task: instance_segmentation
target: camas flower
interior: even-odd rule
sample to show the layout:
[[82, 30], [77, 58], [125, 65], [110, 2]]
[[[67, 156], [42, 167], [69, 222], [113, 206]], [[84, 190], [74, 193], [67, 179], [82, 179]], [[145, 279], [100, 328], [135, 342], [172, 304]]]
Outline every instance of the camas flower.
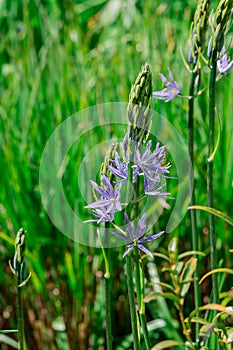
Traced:
[[171, 82], [168, 81], [166, 77], [162, 74], [161, 73], [159, 74], [166, 88], [162, 89], [164, 90], [153, 92], [152, 95], [153, 97], [161, 100], [165, 100], [165, 102], [168, 102], [176, 97], [180, 92], [180, 90], [177, 83], [174, 79], [170, 69], [168, 67], [168, 71], [169, 77]]
[[106, 165], [107, 167], [113, 174], [114, 175], [120, 178], [122, 180], [115, 182], [119, 184], [121, 183], [122, 184], [126, 182], [128, 178], [128, 163], [122, 162], [121, 163], [120, 158], [117, 152], [115, 152], [115, 160], [111, 160], [111, 162], [117, 167], [115, 168], [108, 164]]
[[165, 146], [159, 147], [159, 144], [156, 145], [156, 149], [152, 153], [150, 149], [151, 149], [152, 142], [151, 140], [147, 143], [146, 150], [142, 155], [138, 149], [135, 153], [134, 159], [134, 163], [136, 167], [133, 173], [133, 181], [135, 181], [136, 176], [140, 174], [141, 174], [145, 175], [143, 176], [152, 180], [155, 180], [155, 175], [162, 175], [166, 173], [169, 173], [168, 168], [168, 166], [161, 165], [164, 161], [166, 148]]
[[122, 233], [114, 232], [111, 233], [121, 238], [127, 243], [128, 243], [128, 246], [123, 255], [124, 258], [136, 245], [141, 251], [142, 251], [147, 254], [153, 258], [152, 254], [143, 244], [156, 239], [161, 236], [164, 232], [165, 231], [162, 231], [156, 234], [146, 237], [144, 237], [146, 232], [146, 214], [143, 214], [143, 215], [137, 227], [136, 232], [134, 232], [134, 230], [132, 226], [126, 213], [124, 214], [125, 218], [127, 227], [127, 231], [126, 235], [124, 235]]
[[96, 182], [90, 180], [91, 184], [96, 192], [98, 192], [101, 198], [85, 207], [85, 208], [90, 209], [93, 215], [99, 218], [94, 220], [88, 220], [85, 222], [98, 222], [96, 223], [112, 221], [114, 217], [115, 212], [121, 210], [121, 204], [119, 200], [120, 198], [120, 192], [121, 184], [116, 185], [116, 189], [115, 190], [107, 177], [102, 173], [101, 176], [102, 183], [104, 187], [99, 186]]
[[233, 60], [229, 60], [231, 59], [227, 56], [225, 47], [223, 45], [223, 47], [220, 53], [219, 52], [219, 57], [220, 57], [218, 61], [217, 62], [217, 69], [219, 73], [223, 75], [223, 74], [227, 74], [233, 67]]
[[170, 198], [170, 193], [168, 192], [162, 192], [162, 187], [163, 189], [164, 185], [161, 185], [161, 181], [160, 176], [156, 175], [154, 179], [144, 177], [144, 191], [146, 195], [154, 196], [158, 196], [166, 198]]

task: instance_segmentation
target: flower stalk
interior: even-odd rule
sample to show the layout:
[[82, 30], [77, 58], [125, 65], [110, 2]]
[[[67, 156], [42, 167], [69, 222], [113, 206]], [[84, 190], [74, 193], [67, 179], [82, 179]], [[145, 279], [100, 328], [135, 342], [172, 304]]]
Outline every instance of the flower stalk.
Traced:
[[127, 280], [128, 294], [129, 298], [130, 310], [131, 320], [132, 332], [133, 338], [134, 350], [140, 350], [139, 335], [138, 326], [138, 322], [135, 304], [134, 295], [134, 293], [133, 272], [131, 260], [131, 255], [127, 253], [126, 258], [126, 262]]
[[25, 263], [24, 259], [26, 247], [25, 237], [26, 233], [22, 227], [18, 232], [16, 236], [15, 243], [15, 252], [14, 256], [13, 261], [9, 261], [9, 265], [12, 271], [17, 277], [17, 317], [18, 339], [18, 350], [24, 350], [24, 323], [23, 314], [22, 297], [22, 293], [21, 289], [28, 281], [31, 275], [31, 272], [26, 278]]
[[[105, 292], [106, 312], [105, 318], [106, 322], [106, 336], [107, 350], [112, 350], [112, 327], [111, 308], [111, 295], [110, 276], [110, 272], [106, 270], [105, 276]], [[106, 259], [109, 263], [110, 253], [110, 248], [106, 249], [105, 248]]]
[[146, 350], [150, 350], [151, 348], [150, 340], [146, 320], [145, 314], [144, 293], [144, 275], [143, 270], [141, 264], [139, 253], [137, 246], [134, 247], [134, 252], [135, 272], [135, 281], [137, 297], [138, 303], [139, 313], [142, 330], [144, 337], [146, 348]]
[[[213, 171], [214, 163], [214, 159], [211, 155], [214, 153], [215, 145], [215, 140], [214, 136], [215, 130], [215, 88], [216, 82], [217, 60], [217, 51], [215, 48], [212, 54], [212, 65], [210, 73], [209, 92], [209, 137], [208, 154], [209, 154], [207, 166], [207, 180], [208, 202], [208, 206], [214, 209], [214, 175]], [[217, 269], [217, 257], [216, 240], [215, 223], [215, 219], [213, 214], [209, 213], [209, 217], [210, 251], [210, 264], [211, 270]], [[213, 303], [219, 303], [219, 297], [218, 282], [217, 275], [213, 273], [212, 277], [213, 297]]]
[[[110, 233], [121, 238], [127, 246], [123, 256], [126, 260], [127, 281], [129, 300], [134, 349], [140, 349], [140, 323], [142, 328], [146, 349], [150, 350], [150, 341], [146, 321], [144, 299], [144, 276], [139, 256], [139, 249], [153, 258], [152, 254], [144, 244], [154, 240], [161, 236], [165, 231], [154, 234], [147, 235], [146, 212], [140, 218], [140, 200], [146, 196], [155, 196], [168, 197], [169, 193], [160, 191], [164, 186], [163, 180], [169, 172], [169, 165], [164, 165], [166, 148], [157, 144], [153, 152], [151, 151], [152, 141], [147, 142], [145, 153], [143, 150], [143, 143], [148, 139], [151, 122], [150, 103], [152, 92], [152, 76], [149, 64], [144, 64], [131, 90], [127, 109], [128, 121], [128, 128], [121, 146], [115, 145], [109, 150], [101, 167], [100, 178], [100, 185], [90, 180], [93, 190], [95, 201], [85, 207], [97, 218], [85, 221], [88, 222], [105, 223], [106, 228], [114, 227], [118, 231]], [[105, 277], [106, 324], [106, 333], [108, 350], [112, 348], [111, 326], [110, 290], [108, 277], [106, 272]], [[126, 198], [123, 204], [121, 197], [121, 189], [124, 185], [126, 189]], [[106, 268], [109, 273], [109, 257], [103, 249]], [[136, 308], [134, 287], [135, 287], [139, 311], [139, 316]], [[133, 201], [130, 197], [130, 185], [133, 185]], [[124, 215], [114, 216], [121, 211]], [[132, 258], [135, 262], [132, 267]], [[105, 241], [105, 247], [109, 243]], [[137, 227], [134, 221], [138, 222]], [[141, 181], [142, 175], [144, 181]]]
[[[191, 163], [189, 168], [190, 188], [189, 186], [190, 198], [190, 204], [195, 206], [195, 193], [194, 170], [194, 104], [195, 86], [198, 92], [200, 83], [201, 67], [199, 57], [202, 53], [205, 47], [206, 39], [206, 34], [208, 26], [209, 10], [210, 0], [199, 0], [198, 2], [193, 21], [191, 25], [191, 40], [192, 44], [188, 60], [191, 68], [191, 75], [189, 89], [189, 97], [190, 95], [188, 114], [188, 146]], [[192, 248], [195, 252], [199, 250], [199, 240], [197, 228], [196, 212], [192, 210], [191, 213], [191, 222], [192, 244]], [[195, 269], [194, 276], [194, 296], [195, 308], [199, 308], [201, 304], [201, 300], [198, 269]], [[195, 338], [198, 339], [200, 325], [196, 322], [195, 329]], [[197, 254], [194, 258], [198, 259]]]
[[[210, 71], [209, 92], [209, 142], [208, 149], [207, 178], [208, 202], [208, 207], [214, 208], [214, 163], [215, 141], [214, 133], [215, 135], [216, 93], [216, 88], [217, 62], [220, 54], [224, 48], [224, 39], [226, 27], [231, 14], [233, 4], [233, 0], [221, 0], [217, 8], [214, 16], [213, 31], [213, 36], [210, 41], [208, 51], [211, 67]], [[210, 262], [211, 270], [217, 269], [217, 255], [216, 242], [215, 219], [213, 214], [209, 213], [210, 246]], [[218, 303], [219, 301], [218, 277], [214, 274], [212, 276], [213, 298], [213, 303]]]
[[[194, 170], [193, 166], [194, 162], [194, 100], [192, 97], [189, 101], [188, 120], [188, 144], [189, 154], [191, 162], [189, 169], [190, 189], [190, 205], [194, 206], [196, 202], [195, 199], [195, 191], [194, 174]], [[199, 239], [197, 229], [196, 211], [191, 210], [191, 222], [192, 244], [192, 248], [195, 252], [199, 250]], [[198, 279], [199, 279], [198, 269], [196, 269], [194, 273], [194, 300], [196, 309], [201, 306], [201, 301], [200, 288]], [[197, 73], [192, 71], [191, 76], [189, 91], [189, 96], [194, 96], [195, 81]], [[198, 323], [196, 323], [195, 328], [195, 332], [196, 340], [198, 337], [200, 327]], [[195, 257], [198, 258], [197, 254]]]

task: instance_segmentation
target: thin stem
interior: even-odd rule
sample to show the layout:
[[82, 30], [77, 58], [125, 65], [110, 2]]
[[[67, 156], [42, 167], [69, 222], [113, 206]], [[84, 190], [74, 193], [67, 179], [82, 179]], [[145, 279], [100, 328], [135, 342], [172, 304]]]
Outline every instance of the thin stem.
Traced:
[[[194, 171], [194, 167], [193, 169], [194, 163], [194, 100], [192, 97], [189, 101], [188, 127], [189, 141], [188, 139], [189, 154], [191, 162], [189, 169], [189, 176], [190, 182], [189, 180], [190, 188], [189, 186], [190, 196], [190, 204], [195, 206], [195, 194]], [[196, 210], [191, 210], [191, 221], [192, 243], [192, 249], [197, 252], [199, 247], [198, 240], [197, 226], [196, 215]], [[198, 270], [197, 268], [194, 273], [194, 292], [195, 308], [198, 308], [201, 304], [201, 298], [198, 277], [199, 279]], [[195, 72], [192, 72], [189, 90], [189, 95], [194, 96], [195, 81], [197, 74], [196, 70]], [[195, 331], [196, 341], [198, 337], [200, 326], [197, 322], [195, 327]], [[198, 259], [198, 255], [194, 256]]]
[[137, 322], [137, 317], [135, 304], [134, 297], [134, 291], [133, 278], [132, 267], [131, 258], [130, 254], [126, 254], [126, 260], [127, 280], [128, 290], [130, 309], [131, 319], [132, 331], [134, 347], [134, 350], [140, 350], [139, 338]]
[[183, 330], [183, 333], [190, 344], [190, 347], [191, 345], [192, 349], [194, 349], [192, 340], [190, 336], [189, 331], [187, 328], [184, 317], [183, 309], [183, 305], [179, 305], [179, 315]]
[[138, 302], [140, 319], [143, 333], [147, 350], [151, 350], [151, 347], [148, 330], [145, 315], [144, 294], [144, 276], [142, 268], [140, 266], [140, 259], [138, 249], [136, 245], [134, 248], [134, 254], [135, 278], [136, 290]]
[[[214, 208], [214, 190], [213, 173], [214, 157], [211, 157], [214, 151], [215, 145], [214, 135], [215, 129], [215, 94], [216, 76], [217, 56], [217, 52], [215, 48], [212, 55], [212, 67], [210, 72], [209, 93], [209, 151], [209, 156], [207, 166], [207, 179], [208, 201], [208, 206]], [[211, 270], [217, 268], [217, 256], [216, 243], [215, 222], [214, 215], [209, 213], [209, 219], [210, 241], [210, 264]], [[213, 303], [219, 303], [219, 296], [218, 285], [217, 274], [212, 274]]]
[[[110, 283], [110, 274], [106, 272], [105, 275], [105, 292], [106, 312], [105, 316], [106, 320], [106, 336], [107, 346], [107, 350], [112, 350], [112, 329], [111, 310], [111, 297], [110, 292], [111, 294]], [[106, 253], [106, 257], [109, 262], [110, 254], [110, 248], [106, 249], [105, 248]]]
[[23, 314], [22, 301], [21, 288], [23, 288], [18, 286], [21, 284], [21, 277], [19, 272], [18, 270], [17, 285], [17, 319], [18, 337], [18, 348], [19, 350], [23, 350], [24, 348], [24, 331]]
[[[105, 249], [102, 244], [101, 239], [100, 239], [102, 251], [105, 263], [105, 275], [104, 273], [105, 281], [105, 306], [106, 304], [105, 312], [106, 332], [106, 340], [107, 350], [112, 350], [112, 328], [111, 307], [111, 297], [110, 276], [110, 269], [109, 265], [110, 257], [110, 248]], [[109, 243], [109, 236], [107, 232], [105, 234], [105, 246], [108, 247]], [[106, 230], [109, 226], [109, 224], [105, 223]]]

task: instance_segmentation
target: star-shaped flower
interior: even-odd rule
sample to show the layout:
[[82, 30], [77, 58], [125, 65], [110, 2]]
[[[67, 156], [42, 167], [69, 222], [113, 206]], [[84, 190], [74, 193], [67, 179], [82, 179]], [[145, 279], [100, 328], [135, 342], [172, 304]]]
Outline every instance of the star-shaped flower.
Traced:
[[121, 184], [116, 185], [116, 188], [114, 189], [108, 178], [102, 173], [101, 176], [103, 187], [99, 186], [95, 181], [90, 180], [91, 184], [96, 192], [100, 194], [101, 198], [92, 203], [84, 208], [92, 209], [92, 214], [99, 218], [99, 219], [85, 221], [88, 222], [98, 222], [96, 223], [112, 221], [114, 217], [115, 212], [121, 210], [121, 204], [119, 200], [120, 198], [120, 192]]
[[156, 175], [155, 175], [154, 179], [150, 178], [144, 177], [144, 191], [146, 195], [154, 196], [158, 196], [166, 198], [170, 198], [170, 193], [168, 192], [162, 192], [162, 190], [164, 186], [163, 183], [161, 186], [161, 180], [160, 176]]
[[166, 88], [162, 89], [164, 90], [153, 92], [152, 95], [153, 97], [158, 99], [165, 100], [165, 102], [168, 102], [176, 97], [180, 92], [180, 90], [177, 83], [174, 79], [170, 69], [168, 67], [168, 71], [169, 77], [171, 82], [168, 81], [166, 77], [162, 74], [161, 73], [159, 74]]
[[128, 243], [128, 247], [125, 251], [123, 255], [124, 258], [136, 245], [141, 251], [142, 251], [147, 254], [151, 257], [153, 258], [152, 254], [143, 244], [156, 239], [161, 236], [164, 232], [165, 231], [162, 231], [156, 234], [146, 237], [144, 237], [146, 232], [146, 214], [143, 214], [143, 215], [137, 227], [136, 232], [134, 232], [133, 226], [132, 226], [126, 213], [124, 214], [125, 218], [127, 227], [127, 232], [125, 236], [121, 233], [115, 232], [111, 232], [115, 235], [121, 238], [126, 242]]
[[121, 183], [122, 184], [126, 182], [128, 178], [128, 163], [122, 162], [121, 163], [119, 155], [116, 151], [115, 156], [115, 160], [111, 160], [111, 162], [117, 167], [115, 168], [107, 163], [107, 167], [113, 174], [114, 175], [120, 178], [122, 180], [115, 182], [119, 184]]
[[219, 73], [223, 75], [223, 74], [227, 74], [233, 67], [233, 60], [229, 60], [231, 59], [227, 56], [225, 46], [223, 46], [221, 52], [219, 54], [220, 59], [217, 62], [217, 69]]
[[133, 180], [135, 181], [136, 176], [140, 174], [144, 174], [144, 177], [149, 178], [153, 181], [155, 179], [155, 175], [162, 175], [166, 173], [169, 173], [168, 168], [168, 166], [161, 165], [164, 161], [165, 157], [166, 148], [165, 146], [159, 147], [159, 144], [157, 144], [155, 149], [154, 152], [151, 152], [152, 141], [151, 140], [147, 143], [146, 150], [142, 155], [141, 152], [137, 149], [135, 153], [134, 160], [134, 164], [136, 167], [133, 173]]

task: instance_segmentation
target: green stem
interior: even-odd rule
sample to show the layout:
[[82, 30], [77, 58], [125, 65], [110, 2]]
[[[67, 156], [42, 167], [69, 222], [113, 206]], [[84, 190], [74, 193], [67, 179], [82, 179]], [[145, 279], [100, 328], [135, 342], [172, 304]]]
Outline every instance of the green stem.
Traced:
[[[110, 291], [111, 293], [110, 286], [110, 275], [109, 270], [108, 272], [106, 268], [105, 279], [105, 292], [106, 312], [106, 316], [105, 314], [106, 320], [106, 336], [107, 346], [107, 350], [112, 350], [112, 327], [111, 322], [112, 324], [111, 317], [111, 300]], [[107, 261], [109, 261], [110, 255], [110, 248], [108, 248], [106, 253], [106, 257]]]
[[130, 254], [126, 254], [126, 260], [127, 280], [128, 290], [130, 309], [131, 319], [132, 331], [134, 347], [134, 350], [140, 350], [139, 338], [137, 322], [137, 317], [135, 304], [134, 297], [134, 291], [133, 278], [132, 267], [131, 258]]
[[[217, 52], [215, 48], [212, 55], [212, 67], [210, 72], [209, 93], [209, 151], [209, 156], [207, 166], [207, 179], [208, 201], [208, 206], [214, 208], [214, 193], [213, 174], [213, 170], [214, 160], [212, 156], [214, 151], [215, 145], [214, 137], [215, 127], [215, 94], [216, 76], [217, 56]], [[209, 219], [210, 241], [210, 266], [212, 270], [217, 268], [217, 256], [216, 243], [215, 222], [214, 215], [209, 213]], [[217, 274], [212, 274], [213, 303], [219, 303], [219, 296], [218, 285]]]
[[[194, 98], [191, 98], [189, 101], [188, 125], [188, 131], [189, 137], [188, 142], [189, 154], [191, 162], [189, 168], [190, 200], [190, 206], [195, 205], [195, 194], [194, 171], [194, 167], [193, 169], [194, 163]], [[191, 209], [191, 221], [192, 243], [192, 249], [197, 252], [199, 249], [197, 228], [196, 211]], [[194, 273], [194, 296], [195, 308], [198, 308], [201, 304], [201, 299], [199, 283], [198, 267]], [[195, 80], [197, 75], [196, 71], [192, 72], [190, 84], [189, 89], [189, 96], [194, 96]], [[200, 326], [197, 322], [195, 327], [195, 331], [196, 341], [198, 337]], [[198, 259], [198, 255], [194, 256]]]
[[[101, 246], [105, 264], [105, 275], [104, 273], [105, 281], [105, 307], [106, 305], [105, 312], [106, 332], [106, 340], [107, 350], [112, 350], [112, 329], [111, 308], [111, 298], [110, 275], [111, 277], [109, 264], [110, 258], [110, 248], [105, 249], [101, 241], [99, 233], [98, 234]], [[105, 246], [108, 247], [109, 242], [109, 238], [108, 233], [105, 233]], [[105, 222], [105, 229], [109, 228], [109, 224]]]
[[18, 337], [18, 348], [19, 350], [23, 350], [24, 348], [24, 332], [23, 315], [22, 301], [21, 288], [23, 287], [19, 287], [19, 286], [21, 282], [21, 277], [19, 272], [18, 270], [17, 285], [17, 319]]
[[137, 298], [138, 302], [140, 319], [143, 333], [146, 346], [146, 349], [149, 350], [151, 349], [151, 347], [148, 330], [145, 315], [144, 293], [144, 285], [143, 280], [144, 282], [144, 276], [142, 268], [140, 268], [140, 259], [138, 249], [136, 245], [134, 248], [134, 259], [135, 265], [134, 263], [135, 269], [135, 279]]

